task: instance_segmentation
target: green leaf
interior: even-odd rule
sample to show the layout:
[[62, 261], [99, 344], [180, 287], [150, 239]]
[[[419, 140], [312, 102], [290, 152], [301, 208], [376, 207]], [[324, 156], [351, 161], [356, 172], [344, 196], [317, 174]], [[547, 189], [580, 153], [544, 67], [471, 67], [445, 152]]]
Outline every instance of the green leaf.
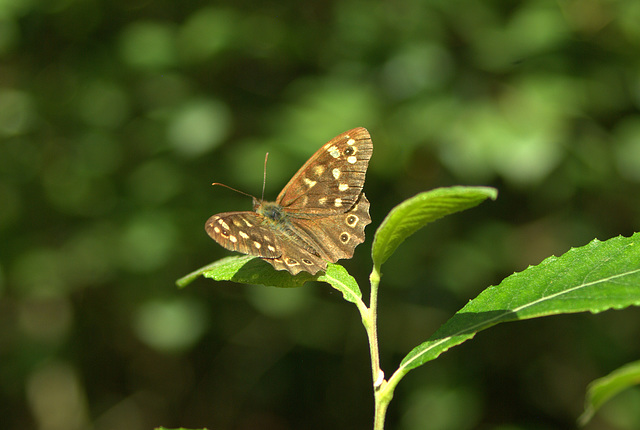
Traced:
[[178, 286], [183, 287], [190, 283], [200, 275], [218, 281], [231, 281], [246, 284], [272, 286], [286, 288], [299, 287], [310, 281], [320, 281], [329, 283], [332, 287], [341, 292], [346, 300], [357, 304], [362, 303], [361, 299], [362, 295], [358, 285], [353, 277], [341, 265], [329, 263], [326, 271], [313, 275], [303, 272], [293, 276], [285, 271], [277, 271], [269, 264], [257, 257], [249, 256], [232, 256], [217, 261], [201, 268], [183, 277], [176, 282]]
[[538, 265], [512, 275], [496, 286], [489, 287], [459, 311], [448, 321], [426, 342], [413, 349], [403, 360], [397, 372], [401, 376], [410, 370], [435, 358], [447, 350], [473, 337], [476, 333], [499, 323], [558, 314], [589, 311], [595, 313], [611, 309], [619, 309], [640, 304], [640, 232], [628, 238], [618, 237], [603, 242], [595, 240], [585, 246], [572, 249], [560, 257], [550, 257]]
[[345, 268], [340, 265], [329, 263], [326, 272], [317, 278], [317, 280], [329, 283], [332, 287], [341, 292], [346, 300], [358, 305], [362, 303], [362, 295], [358, 285], [354, 278], [350, 275]]
[[276, 270], [270, 265], [258, 257], [250, 256], [232, 256], [217, 261], [193, 272], [178, 280], [177, 283], [182, 288], [200, 275], [218, 281], [232, 281], [245, 284], [261, 285], [288, 288], [300, 287], [309, 281], [316, 280], [318, 276], [302, 272], [293, 277], [289, 272]]
[[380, 267], [393, 253], [404, 240], [428, 223], [450, 214], [476, 206], [488, 198], [495, 200], [497, 196], [497, 190], [489, 187], [459, 187], [439, 188], [419, 194], [403, 202], [392, 209], [375, 233], [372, 249], [372, 255], [375, 268], [379, 271]]
[[621, 391], [631, 386], [640, 384], [640, 360], [627, 364], [615, 370], [606, 376], [595, 380], [589, 385], [585, 401], [585, 410], [578, 420], [578, 423], [582, 426], [586, 425], [600, 406]]
[[[217, 261], [205, 266], [200, 268], [184, 276], [176, 281], [176, 285], [181, 288], [185, 287], [192, 282], [197, 278], [202, 275], [205, 271], [210, 269], [218, 264]], [[236, 258], [235, 256], [231, 258]]]

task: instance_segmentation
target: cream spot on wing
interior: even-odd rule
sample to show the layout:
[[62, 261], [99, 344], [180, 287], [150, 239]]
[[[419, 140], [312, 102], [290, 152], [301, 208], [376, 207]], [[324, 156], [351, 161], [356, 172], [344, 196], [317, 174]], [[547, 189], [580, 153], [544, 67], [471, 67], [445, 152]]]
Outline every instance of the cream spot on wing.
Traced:
[[340, 183], [338, 187], [339, 191], [346, 191], [349, 187], [349, 185], [345, 183]]
[[341, 207], [342, 205], [342, 199], [340, 198], [336, 198], [334, 201], [334, 206], [337, 207]]
[[242, 225], [238, 219], [233, 219], [233, 224], [238, 227], [242, 227]]
[[238, 242], [237, 241], [237, 239], [234, 235], [230, 235], [229, 238], [230, 241], [234, 243]]
[[321, 205], [325, 205], [327, 200], [327, 198], [325, 197], [320, 197], [322, 198], [318, 199], [318, 203]]
[[249, 239], [249, 235], [247, 234], [243, 231], [239, 231], [239, 235], [244, 239]]
[[262, 245], [259, 242], [255, 241], [253, 243], [255, 248], [258, 249], [260, 249]]
[[249, 220], [243, 219], [244, 222], [247, 227], [253, 227], [253, 224], [248, 221]]
[[223, 228], [228, 230], [229, 228], [229, 226], [224, 220], [220, 219], [219, 218], [218, 222]]
[[357, 162], [357, 157], [355, 156], [349, 156], [347, 159], [347, 161], [348, 163], [353, 164]]
[[320, 164], [319, 164], [315, 166], [314, 167], [313, 169], [316, 176], [321, 176], [322, 174], [325, 170], [325, 166]]
[[219, 227], [215, 226], [214, 225], [214, 229], [215, 233], [220, 234], [221, 231]]
[[340, 156], [340, 152], [336, 146], [334, 145], [327, 149], [327, 150], [329, 153], [333, 158], [337, 158]]
[[317, 181], [314, 181], [308, 178], [304, 178], [303, 181], [304, 179], [305, 185], [306, 183], [308, 187], [311, 188], [316, 185]]
[[341, 171], [337, 168], [334, 168], [332, 171], [333, 178], [337, 180], [340, 176], [341, 175]]
[[267, 248], [269, 251], [274, 252], [275, 252], [276, 248], [271, 245], [268, 245]]

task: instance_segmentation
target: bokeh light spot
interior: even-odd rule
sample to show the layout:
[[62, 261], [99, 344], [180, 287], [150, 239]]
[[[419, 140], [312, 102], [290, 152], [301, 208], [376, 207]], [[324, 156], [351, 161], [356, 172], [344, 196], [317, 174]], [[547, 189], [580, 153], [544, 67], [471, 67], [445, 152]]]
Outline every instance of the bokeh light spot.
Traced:
[[172, 352], [176, 352], [186, 350], [193, 346], [200, 338], [208, 326], [208, 315], [205, 307], [199, 302], [187, 299], [167, 301], [156, 300], [148, 302], [140, 307], [135, 318], [135, 330], [139, 338], [148, 345], [158, 350]]
[[122, 31], [120, 43], [120, 54], [124, 62], [130, 66], [137, 69], [163, 69], [176, 63], [175, 30], [171, 25], [157, 22], [146, 21], [133, 23]]
[[233, 38], [234, 33], [237, 32], [238, 20], [233, 11], [214, 8], [205, 8], [197, 11], [190, 17], [187, 20], [181, 29], [178, 36], [179, 52], [182, 57], [188, 61], [201, 61], [212, 56], [229, 45]]
[[621, 173], [629, 179], [640, 183], [640, 116], [635, 116], [626, 119], [619, 125], [615, 131], [616, 138], [615, 141], [617, 142], [614, 153], [618, 168]]
[[12, 136], [24, 133], [30, 129], [34, 119], [34, 107], [31, 98], [26, 92], [6, 88], [0, 90], [0, 136]]
[[168, 259], [175, 245], [176, 239], [175, 226], [166, 214], [158, 213], [142, 213], [135, 216], [125, 228], [122, 238], [120, 256], [125, 267], [134, 272], [145, 272], [152, 271], [162, 266]]
[[216, 147], [227, 136], [230, 126], [230, 115], [226, 106], [217, 100], [192, 100], [179, 108], [169, 123], [168, 138], [172, 145], [179, 153], [189, 156], [198, 156]]

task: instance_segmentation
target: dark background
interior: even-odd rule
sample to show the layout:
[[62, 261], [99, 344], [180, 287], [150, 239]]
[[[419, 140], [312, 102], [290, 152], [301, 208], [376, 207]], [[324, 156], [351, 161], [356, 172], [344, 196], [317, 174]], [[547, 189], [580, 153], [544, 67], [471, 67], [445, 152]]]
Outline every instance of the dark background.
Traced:
[[[271, 200], [311, 154], [333, 136], [359, 125], [369, 128], [375, 147], [366, 184], [373, 220], [353, 260], [343, 262], [367, 293], [371, 238], [387, 211], [410, 195], [442, 185], [489, 185], [500, 189], [499, 199], [433, 224], [409, 239], [385, 265], [380, 294], [381, 365], [389, 376], [405, 354], [484, 288], [515, 272], [596, 238], [603, 240], [640, 229], [640, 3], [634, 0], [498, 1], [230, 1], [224, 2], [128, 0], [5, 0], [0, 7], [0, 428], [10, 430], [149, 429], [156, 425], [234, 429], [370, 429], [373, 406], [367, 340], [355, 308], [325, 284], [310, 284], [298, 289], [251, 287], [200, 280], [181, 291], [174, 280], [229, 253], [205, 235], [203, 222], [216, 212], [251, 209], [250, 198], [210, 185], [215, 180], [258, 196], [261, 192], [264, 153], [270, 151], [266, 196]], [[555, 317], [496, 326], [405, 377], [389, 410], [388, 429], [573, 429], [587, 383], [640, 356], [640, 311], [633, 309]], [[607, 404], [588, 429], [640, 429], [640, 389], [630, 389]]]

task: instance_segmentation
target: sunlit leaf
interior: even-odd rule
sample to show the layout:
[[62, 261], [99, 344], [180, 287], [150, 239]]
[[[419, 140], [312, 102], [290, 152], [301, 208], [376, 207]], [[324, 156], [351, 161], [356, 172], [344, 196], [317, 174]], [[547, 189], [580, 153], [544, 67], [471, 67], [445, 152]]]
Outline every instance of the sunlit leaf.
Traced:
[[362, 294], [356, 281], [341, 265], [329, 263], [325, 272], [320, 272], [316, 275], [302, 272], [294, 276], [285, 271], [278, 271], [258, 257], [248, 256], [232, 256], [217, 261], [201, 268], [179, 279], [176, 284], [182, 288], [194, 281], [197, 277], [202, 276], [218, 281], [231, 281], [246, 284], [272, 286], [286, 288], [299, 287], [310, 281], [328, 282], [332, 287], [341, 292], [347, 301], [360, 305]]
[[246, 284], [272, 286], [286, 288], [299, 287], [309, 281], [316, 280], [317, 276], [314, 276], [306, 272], [302, 272], [295, 276], [290, 275], [288, 272], [274, 270], [272, 266], [257, 257], [249, 256], [233, 256], [224, 258], [191, 273], [180, 279], [176, 282], [178, 286], [183, 287], [187, 285], [200, 275], [218, 281], [231, 281]]
[[585, 246], [572, 249], [560, 257], [550, 257], [537, 265], [510, 276], [497, 286], [489, 287], [452, 317], [426, 342], [413, 349], [403, 360], [399, 369], [400, 375], [437, 357], [445, 351], [473, 337], [476, 333], [499, 323], [559, 314], [589, 311], [593, 313], [640, 305], [640, 232], [628, 238], [620, 236], [606, 241], [595, 240]]
[[334, 288], [341, 292], [347, 301], [358, 304], [362, 296], [361, 292], [357, 283], [353, 277], [347, 272], [345, 268], [337, 264], [328, 264], [326, 272], [318, 277], [317, 280], [327, 282]]
[[372, 255], [374, 264], [378, 269], [393, 253], [396, 249], [405, 239], [430, 222], [434, 221], [447, 215], [476, 206], [488, 198], [495, 200], [497, 196], [497, 189], [486, 187], [451, 187], [449, 188], [440, 188], [418, 194], [393, 208], [376, 231], [372, 249]]

